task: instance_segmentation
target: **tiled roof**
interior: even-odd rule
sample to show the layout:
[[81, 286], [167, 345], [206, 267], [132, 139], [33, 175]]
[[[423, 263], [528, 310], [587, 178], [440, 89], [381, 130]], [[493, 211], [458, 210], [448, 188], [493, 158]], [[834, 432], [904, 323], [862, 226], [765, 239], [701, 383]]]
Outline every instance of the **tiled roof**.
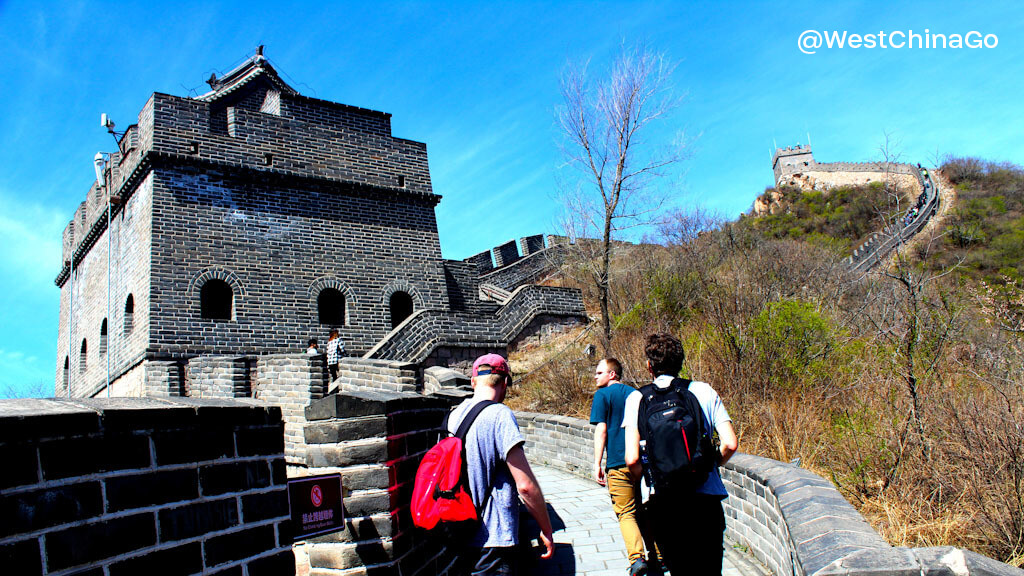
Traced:
[[234, 69], [213, 82], [211, 91], [196, 98], [198, 100], [210, 102], [218, 99], [237, 90], [258, 78], [263, 78], [267, 80], [282, 92], [294, 95], [300, 94], [280, 78], [277, 72], [262, 55], [258, 54], [250, 58]]

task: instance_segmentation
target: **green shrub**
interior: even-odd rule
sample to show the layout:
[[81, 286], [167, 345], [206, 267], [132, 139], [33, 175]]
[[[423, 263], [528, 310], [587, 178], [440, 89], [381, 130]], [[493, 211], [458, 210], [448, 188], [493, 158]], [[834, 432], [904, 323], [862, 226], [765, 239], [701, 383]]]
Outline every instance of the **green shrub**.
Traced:
[[797, 385], [817, 376], [824, 360], [833, 346], [832, 331], [828, 323], [811, 303], [794, 300], [784, 300], [770, 303], [751, 321], [751, 337], [760, 360], [767, 369], [769, 379], [775, 384], [785, 386]]

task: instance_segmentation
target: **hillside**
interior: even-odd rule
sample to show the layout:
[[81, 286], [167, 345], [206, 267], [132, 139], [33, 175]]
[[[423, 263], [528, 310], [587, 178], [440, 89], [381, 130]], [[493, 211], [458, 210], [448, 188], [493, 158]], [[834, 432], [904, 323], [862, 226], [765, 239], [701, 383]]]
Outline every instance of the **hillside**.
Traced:
[[957, 190], [957, 199], [942, 227], [943, 243], [931, 256], [927, 262], [932, 270], [945, 269], [962, 262], [961, 274], [972, 279], [1000, 283], [1003, 277], [1020, 280], [1024, 274], [1024, 171], [1019, 167], [1003, 163], [987, 162], [972, 158], [957, 158], [948, 160], [942, 170]]
[[[826, 193], [781, 189], [787, 208], [726, 223], [698, 214], [677, 214], [662, 228], [658, 245], [622, 246], [614, 256], [611, 306], [614, 334], [608, 352], [624, 362], [628, 380], [644, 382], [641, 342], [649, 332], [668, 331], [683, 339], [687, 352], [685, 376], [709, 382], [720, 392], [737, 427], [742, 450], [786, 461], [794, 459], [827, 478], [895, 545], [958, 545], [1018, 565], [1024, 564], [1024, 412], [1024, 290], [1019, 283], [1024, 258], [1023, 173], [1020, 167], [968, 159], [949, 159], [940, 171], [956, 188], [956, 197], [933, 224], [864, 278], [850, 274], [843, 259], [891, 213], [888, 201], [876, 186], [842, 188]], [[602, 348], [595, 332], [570, 334], [547, 348], [513, 354], [513, 362], [529, 361], [528, 375], [518, 384], [511, 400], [522, 408], [587, 417], [595, 359], [582, 354], [588, 343]], [[588, 290], [585, 261], [566, 266], [563, 281]]]

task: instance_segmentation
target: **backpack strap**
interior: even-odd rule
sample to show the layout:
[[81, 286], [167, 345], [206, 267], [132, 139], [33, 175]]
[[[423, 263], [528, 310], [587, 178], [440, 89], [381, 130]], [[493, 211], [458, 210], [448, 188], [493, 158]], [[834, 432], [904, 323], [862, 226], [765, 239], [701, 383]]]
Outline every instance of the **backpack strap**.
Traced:
[[[491, 400], [484, 400], [479, 402], [471, 408], [462, 420], [454, 435], [464, 442], [469, 429], [482, 411], [489, 406], [498, 403]], [[450, 414], [444, 418], [444, 427], [447, 431], [448, 418]]]
[[[711, 435], [711, 424], [706, 415], [698, 400], [697, 405], [699, 409], [698, 413], [700, 416], [699, 424], [701, 429], [701, 436], [706, 437], [710, 439]], [[672, 383], [672, 387], [676, 389], [679, 394], [684, 396], [689, 391], [689, 387], [692, 382], [690, 379], [675, 378]], [[693, 396], [696, 400], [696, 395]]]
[[[472, 425], [482, 411], [491, 405], [499, 403], [491, 400], [483, 400], [471, 407], [468, 412], [462, 420], [454, 435], [462, 441], [462, 459], [464, 470], [467, 464], [467, 460], [465, 452], [465, 440], [469, 430]], [[483, 511], [485, 510], [494, 487], [495, 473], [492, 477], [492, 481], [488, 486], [485, 492], [483, 501], [477, 509], [477, 515], [482, 520]], [[443, 428], [447, 433], [448, 427], [448, 422], [451, 411], [445, 417], [443, 423]], [[465, 474], [461, 477], [465, 478]]]
[[688, 391], [689, 386], [693, 381], [689, 379], [678, 378], [674, 378], [671, 383], [669, 389], [675, 389], [679, 394], [683, 394], [684, 392]]

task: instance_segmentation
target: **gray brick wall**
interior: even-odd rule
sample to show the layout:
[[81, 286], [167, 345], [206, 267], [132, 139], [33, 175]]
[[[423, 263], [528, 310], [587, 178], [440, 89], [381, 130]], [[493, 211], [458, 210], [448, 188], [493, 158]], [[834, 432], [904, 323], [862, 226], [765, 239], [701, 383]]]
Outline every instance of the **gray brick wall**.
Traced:
[[326, 394], [327, 376], [324, 355], [312, 356], [300, 353], [258, 356], [256, 363], [255, 396], [261, 401], [280, 408], [284, 425], [284, 455], [289, 466], [305, 466], [306, 448], [303, 436], [303, 429], [306, 424], [305, 409], [311, 402], [321, 398]]
[[[1012, 576], [1024, 576], [1024, 571], [969, 551], [951, 547], [919, 548], [894, 547], [886, 543], [827, 480], [798, 466], [747, 454], [735, 454], [720, 472], [729, 494], [723, 505], [726, 515], [726, 533], [733, 540], [745, 546], [776, 575], [815, 576], [834, 576], [856, 574], [873, 574], [877, 576], [896, 576], [958, 574]], [[591, 473], [593, 446], [593, 428], [583, 419], [517, 411], [516, 416], [526, 441], [525, 450], [532, 463], [555, 467], [589, 479]]]
[[520, 258], [515, 240], [511, 240], [503, 244], [492, 249], [495, 267], [500, 268], [514, 262]]
[[288, 505], [279, 409], [238, 401], [128, 399], [67, 401], [69, 400], [0, 400], [0, 454], [4, 455], [6, 471], [0, 484], [0, 507], [3, 511], [0, 545], [5, 574], [108, 574], [112, 576], [158, 573], [197, 574], [203, 573], [294, 574], [295, 564], [287, 528]]
[[[301, 349], [307, 337], [318, 334], [324, 341], [329, 326], [318, 324], [317, 297], [322, 288], [334, 287], [346, 295], [346, 324], [338, 327], [349, 354], [363, 352], [391, 330], [386, 289], [398, 279], [413, 287], [415, 307], [448, 308], [448, 297], [431, 203], [399, 203], [385, 195], [347, 193], [322, 187], [270, 186], [241, 177], [213, 177], [198, 169], [158, 172], [152, 281], [154, 317], [151, 347], [161, 354], [223, 354], [239, 351], [262, 353]], [[201, 319], [199, 291], [209, 272], [229, 280], [235, 296], [232, 322]]]
[[481, 273], [486, 272], [494, 268], [494, 266], [490, 250], [486, 250], [468, 258], [464, 261], [477, 265]]
[[[136, 191], [123, 206], [116, 208], [112, 216], [110, 231], [106, 227], [105, 211], [96, 221], [88, 235], [75, 236], [79, 243], [77, 261], [72, 272], [69, 267], [61, 284], [55, 383], [55, 395], [61, 397], [69, 395], [64, 383], [64, 362], [69, 361], [68, 379], [73, 397], [91, 397], [104, 388], [106, 379], [107, 357], [100, 353], [100, 328], [105, 317], [108, 321], [107, 352], [110, 356], [112, 381], [139, 362], [145, 354], [149, 338], [150, 249], [152, 198], [152, 178], [147, 177], [138, 184]], [[110, 247], [114, 257], [110, 262], [110, 317], [107, 319], [107, 234], [111, 234]], [[134, 303], [134, 312], [128, 322], [125, 313], [125, 306], [130, 294]], [[82, 370], [80, 351], [83, 339], [87, 344], [86, 369]]]
[[311, 405], [306, 411], [309, 424], [304, 431], [308, 447], [307, 461], [311, 474], [322, 471], [341, 472], [346, 495], [345, 506], [347, 531], [313, 538], [301, 545], [312, 574], [357, 573], [372, 572], [429, 576], [444, 574], [452, 558], [440, 537], [414, 529], [408, 509], [416, 469], [425, 451], [436, 442], [438, 429], [446, 412], [461, 396], [424, 396], [416, 394], [390, 392], [354, 391], [329, 396]]
[[574, 289], [528, 285], [516, 289], [509, 301], [493, 315], [459, 313], [440, 310], [419, 310], [397, 331], [393, 332], [367, 353], [366, 357], [421, 362], [432, 357], [433, 351], [441, 349], [506, 349], [537, 317], [546, 315], [552, 319], [559, 318], [566, 322], [587, 321], [580, 292]]
[[416, 392], [422, 388], [422, 373], [420, 367], [416, 364], [398, 361], [345, 357], [339, 361], [339, 377], [331, 387], [338, 386], [343, 391], [347, 392], [363, 390], [397, 392]]
[[[308, 336], [325, 336], [328, 328], [317, 319], [316, 296], [322, 288], [337, 288], [347, 296], [347, 319], [341, 331], [350, 351], [366, 350], [390, 330], [385, 292], [398, 283], [413, 288], [415, 307], [448, 308], [448, 287], [442, 264], [433, 208], [440, 198], [432, 193], [425, 144], [391, 136], [389, 114], [283, 93], [267, 95], [269, 83], [256, 82], [212, 102], [154, 93], [121, 140], [122, 153], [112, 155], [104, 189], [93, 186], [64, 234], [64, 258], [68, 263], [57, 278], [62, 294], [55, 381], [58, 394], [66, 394], [64, 360], [68, 360], [72, 396], [89, 396], [103, 390], [106, 363], [99, 355], [99, 328], [106, 311], [106, 198], [114, 193], [127, 203], [113, 208], [114, 285], [109, 323], [114, 379], [144, 358], [162, 361], [201, 354], [280, 353], [300, 349]], [[217, 322], [200, 318], [197, 279], [229, 278], [236, 293], [233, 320]], [[122, 334], [124, 302], [131, 293], [135, 302], [131, 334]], [[86, 370], [79, 370], [79, 350], [83, 337], [87, 342]]]
[[521, 255], [524, 257], [544, 249], [545, 247], [543, 235], [532, 235], [534, 236], [523, 237], [519, 239], [519, 247]]
[[539, 282], [553, 273], [558, 271], [565, 259], [568, 249], [567, 245], [556, 244], [548, 248], [536, 251], [509, 265], [493, 271], [481, 274], [479, 282], [491, 284], [510, 291], [521, 285]]

